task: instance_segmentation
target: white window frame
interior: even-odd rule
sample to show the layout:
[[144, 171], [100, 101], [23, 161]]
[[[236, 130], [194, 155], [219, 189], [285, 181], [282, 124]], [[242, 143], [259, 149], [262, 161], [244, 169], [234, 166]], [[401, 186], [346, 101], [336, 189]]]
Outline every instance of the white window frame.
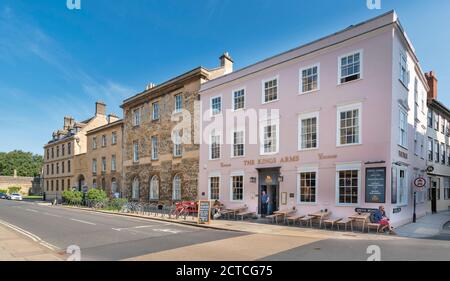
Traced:
[[116, 145], [117, 143], [117, 132], [112, 132], [112, 139], [111, 141], [112, 145]]
[[[245, 200], [245, 173], [242, 171], [236, 171], [231, 173], [229, 178], [230, 180], [229, 186], [230, 190], [230, 202], [244, 202]], [[233, 177], [235, 177], [236, 176], [242, 176], [242, 200], [234, 200], [233, 197]]]
[[[280, 124], [279, 117], [275, 117], [277, 118], [270, 118], [263, 120], [260, 121], [259, 135], [260, 147], [260, 155], [274, 155], [279, 153], [280, 145]], [[264, 149], [264, 132], [265, 134], [264, 130], [269, 124], [270, 122], [271, 124], [276, 126], [276, 150], [273, 152], [265, 152]], [[274, 124], [271, 123], [274, 122], [276, 123]]]
[[[222, 114], [223, 108], [223, 100], [222, 95], [218, 95], [210, 98], [210, 115], [213, 116], [218, 116]], [[216, 113], [214, 111], [213, 104], [213, 100], [217, 99], [220, 98], [220, 111]]]
[[[397, 187], [396, 185], [397, 191], [397, 203], [394, 205], [399, 206], [408, 206], [409, 198], [409, 176], [407, 167], [403, 166], [397, 166], [397, 172], [396, 176], [397, 180]], [[400, 202], [400, 187], [401, 189], [400, 182], [400, 171], [404, 171], [405, 175], [405, 187], [404, 185], [405, 191], [405, 202]]]
[[[362, 103], [353, 103], [355, 104], [350, 104], [338, 106], [337, 109], [337, 118], [336, 143], [337, 147], [344, 147], [349, 146], [360, 145], [363, 143], [362, 136], [363, 121], [362, 118]], [[341, 144], [340, 141], [341, 134], [340, 129], [341, 131], [340, 122], [340, 116], [341, 112], [355, 110], [357, 109], [358, 110], [359, 130], [358, 129], [359, 134], [358, 137], [359, 141], [358, 143], [346, 144]]]
[[92, 140], [92, 149], [95, 150], [97, 149], [97, 137], [93, 137]]
[[159, 159], [158, 146], [159, 146], [158, 141], [158, 136], [152, 136], [151, 139], [151, 159], [153, 160], [157, 160]]
[[[160, 119], [160, 114], [159, 101], [155, 102], [153, 102], [152, 105], [152, 120], [155, 121]], [[156, 105], [156, 109], [155, 111], [155, 107]]]
[[[232, 91], [232, 96], [231, 94], [232, 102], [232, 111], [234, 111], [245, 110], [246, 106], [246, 94], [247, 92], [246, 87], [242, 87], [237, 89], [236, 89]], [[240, 91], [243, 91], [244, 93], [243, 97], [244, 99], [244, 104], [243, 108], [236, 109], [235, 106], [236, 105], [235, 100], [235, 93]]]
[[[298, 168], [297, 175], [297, 204], [302, 205], [311, 205], [313, 206], [318, 204], [318, 199], [319, 179], [319, 167], [314, 165], [314, 166], [309, 165], [311, 166], [302, 166]], [[301, 182], [300, 184], [301, 178], [301, 173], [313, 173], [313, 171], [316, 175], [316, 184], [315, 188], [316, 192], [315, 193], [315, 202], [302, 202], [301, 199]]]
[[[174, 95], [174, 109], [175, 113], [178, 113], [182, 111], [183, 107], [183, 97], [182, 93], [177, 93], [179, 94]], [[177, 99], [179, 96], [181, 99], [180, 104], [178, 104]], [[179, 106], [181, 107], [178, 107]]]
[[97, 159], [92, 159], [92, 173], [95, 174], [97, 173]]
[[180, 157], [183, 155], [182, 146], [182, 139], [180, 135], [181, 130], [176, 130], [175, 132], [174, 130], [175, 136], [175, 142], [173, 142], [173, 156], [176, 157]]
[[[338, 85], [342, 85], [361, 80], [363, 79], [363, 75], [364, 71], [363, 72], [364, 60], [364, 50], [362, 49], [361, 49], [345, 54], [344, 54], [338, 57], [338, 73], [337, 78], [338, 76], [337, 83]], [[345, 82], [341, 82], [341, 78], [346, 78], [341, 76], [342, 58], [357, 54], [359, 53], [360, 59], [360, 73], [359, 71], [360, 76], [359, 78], [351, 81]]]
[[[280, 82], [279, 75], [276, 75], [276, 76], [262, 80], [261, 84], [262, 90], [261, 103], [263, 104], [267, 104], [279, 101], [280, 99]], [[277, 99], [276, 99], [269, 101], [266, 102], [265, 99], [265, 83], [273, 80], [277, 80]]]
[[[132, 200], [139, 200], [140, 198], [140, 180], [136, 177], [135, 177], [132, 182], [132, 190], [131, 194]], [[135, 190], [135, 187], [137, 187], [137, 190]], [[137, 186], [135, 185], [136, 183], [137, 185]]]
[[116, 156], [114, 153], [111, 157], [111, 171], [116, 171], [117, 167], [116, 166], [117, 162], [116, 164]]
[[101, 139], [102, 137], [102, 147], [106, 147], [107, 145], [107, 140], [106, 135], [102, 135]]
[[141, 121], [141, 117], [140, 108], [137, 108], [133, 110], [133, 126], [135, 127], [140, 125]]
[[[160, 180], [158, 176], [157, 175], [153, 175], [150, 180], [149, 193], [149, 200], [159, 200], [159, 194], [160, 184]], [[157, 184], [155, 192], [157, 197], [151, 196], [154, 195], [152, 191], [152, 185], [154, 182], [155, 179]]]
[[399, 79], [403, 85], [407, 88], [409, 88], [410, 76], [410, 74], [408, 62], [408, 55], [406, 51], [400, 50], [399, 75]]
[[[398, 138], [398, 145], [406, 149], [408, 149], [408, 115], [407, 111], [400, 107], [399, 110], [399, 115]], [[401, 119], [401, 115], [404, 114], [404, 121], [405, 123], [403, 125], [405, 126], [404, 131], [404, 140], [403, 137], [402, 125]], [[405, 143], [402, 142], [405, 141]]]
[[[298, 135], [297, 133], [298, 139], [298, 150], [301, 151], [315, 150], [319, 149], [320, 145], [319, 141], [320, 117], [320, 113], [321, 112], [318, 111], [314, 112], [305, 113], [298, 115]], [[313, 119], [311, 118], [316, 118], [316, 147], [312, 148], [302, 148], [303, 141], [302, 136], [302, 121], [308, 119]]]
[[139, 142], [137, 141], [133, 141], [133, 163], [135, 163], [139, 162]]
[[[231, 141], [230, 139], [231, 147], [231, 158], [240, 158], [245, 157], [246, 147], [246, 134], [245, 129], [242, 128], [232, 129], [230, 136], [231, 134]], [[243, 134], [243, 144], [242, 142], [243, 148], [243, 155], [235, 156], [234, 153], [234, 144], [235, 146], [234, 139], [234, 134], [240, 132], [244, 133]]]
[[[357, 206], [361, 203], [362, 177], [362, 166], [360, 162], [356, 163], [346, 163], [336, 164], [335, 186], [335, 200], [336, 206], [342, 206], [346, 207]], [[358, 191], [357, 203], [340, 203], [339, 200], [339, 172], [341, 171], [345, 171], [347, 170], [353, 170], [358, 171]]]
[[[220, 200], [221, 197], [220, 194], [222, 182], [221, 176], [220, 172], [217, 172], [209, 174], [208, 179], [208, 200]], [[219, 178], [219, 188], [218, 197], [217, 199], [213, 199], [211, 196], [211, 178]]]
[[[299, 94], [301, 95], [315, 92], [320, 91], [320, 63], [315, 63], [317, 64], [310, 65], [299, 69]], [[309, 91], [303, 91], [303, 71], [306, 70], [314, 68], [315, 67], [317, 67], [317, 88]]]
[[105, 173], [107, 169], [107, 161], [106, 157], [102, 157], [102, 172]]
[[[210, 161], [215, 160], [220, 160], [222, 157], [222, 134], [217, 131], [219, 130], [212, 130], [209, 135], [209, 139], [210, 143], [209, 143], [208, 147], [209, 153], [208, 151]], [[219, 151], [220, 157], [216, 158], [212, 158], [212, 148], [213, 140], [212, 142], [213, 137], [215, 137], [218, 136], [219, 138]]]
[[[173, 177], [172, 182], [172, 200], [182, 200], [182, 178], [180, 174], [177, 174]], [[176, 183], [179, 183], [180, 184], [176, 186]], [[178, 188], [180, 189], [176, 189], [176, 187]], [[177, 197], [178, 195], [179, 197], [179, 198]], [[177, 178], [177, 182], [176, 181]]]

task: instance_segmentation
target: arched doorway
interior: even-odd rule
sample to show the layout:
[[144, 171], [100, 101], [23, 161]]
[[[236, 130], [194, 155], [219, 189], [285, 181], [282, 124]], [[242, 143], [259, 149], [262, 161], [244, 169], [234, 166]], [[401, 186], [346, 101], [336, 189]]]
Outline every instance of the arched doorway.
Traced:
[[84, 175], [79, 175], [78, 178], [77, 183], [78, 181], [78, 191], [82, 191], [82, 190], [85, 185], [85, 179]]

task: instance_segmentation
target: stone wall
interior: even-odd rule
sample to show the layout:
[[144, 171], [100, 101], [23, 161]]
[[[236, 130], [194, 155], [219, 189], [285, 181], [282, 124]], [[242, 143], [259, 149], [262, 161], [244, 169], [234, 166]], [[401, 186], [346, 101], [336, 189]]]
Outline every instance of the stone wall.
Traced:
[[4, 176], [0, 176], [0, 189], [8, 189], [8, 187], [17, 186], [21, 187], [20, 193], [24, 195], [28, 195], [30, 188], [31, 190], [33, 178], [31, 177], [20, 177]]

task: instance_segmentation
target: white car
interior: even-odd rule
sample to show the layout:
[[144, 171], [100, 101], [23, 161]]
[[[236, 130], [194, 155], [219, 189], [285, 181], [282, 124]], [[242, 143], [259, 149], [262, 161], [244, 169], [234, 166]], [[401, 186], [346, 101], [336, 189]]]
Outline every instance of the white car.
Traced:
[[22, 195], [21, 195], [17, 193], [14, 193], [10, 195], [10, 200], [21, 201], [23, 200]]

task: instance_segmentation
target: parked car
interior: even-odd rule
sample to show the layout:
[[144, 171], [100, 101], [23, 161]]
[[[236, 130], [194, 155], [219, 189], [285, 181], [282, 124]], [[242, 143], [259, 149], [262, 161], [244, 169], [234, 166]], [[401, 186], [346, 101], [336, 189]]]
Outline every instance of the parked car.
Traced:
[[7, 194], [3, 193], [0, 193], [0, 199], [7, 199], [8, 198]]
[[14, 193], [10, 195], [10, 200], [18, 201], [22, 201], [23, 200], [22, 195], [21, 195], [17, 193]]

